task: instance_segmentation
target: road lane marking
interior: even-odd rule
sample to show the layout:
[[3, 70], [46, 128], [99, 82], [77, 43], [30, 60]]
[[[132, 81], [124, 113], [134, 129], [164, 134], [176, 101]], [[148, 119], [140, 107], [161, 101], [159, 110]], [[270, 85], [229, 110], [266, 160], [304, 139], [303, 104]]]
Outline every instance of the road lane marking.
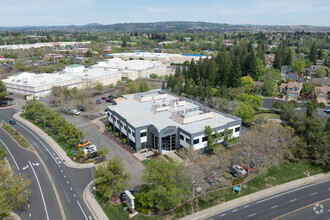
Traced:
[[5, 146], [12, 158], [18, 170], [20, 170], [16, 162], [16, 161], [8, 147], [6, 145], [2, 140], [1, 138], [0, 140], [4, 146]]
[[309, 195], [314, 195], [318, 193], [316, 192], [312, 193]]
[[63, 170], [60, 171], [63, 173]]
[[226, 215], [227, 214], [221, 214], [223, 215], [219, 215], [222, 217]]
[[64, 175], [64, 178], [66, 178], [66, 175]]
[[309, 205], [307, 205], [303, 207], [297, 209], [293, 211], [289, 212], [277, 217], [272, 219], [273, 220], [274, 220], [284, 217], [288, 215], [296, 212], [309, 207], [314, 205], [320, 203], [327, 201], [329, 201], [330, 199], [329, 197], [328, 199], [327, 199], [313, 203]]
[[297, 200], [298, 199], [294, 199], [290, 200], [290, 202], [293, 202]]
[[32, 132], [25, 128], [25, 126], [24, 126], [19, 123], [17, 123], [17, 124], [27, 131], [33, 136], [34, 136], [34, 139], [35, 137], [48, 152], [54, 160], [57, 165], [57, 162], [54, 157], [46, 146], [41, 142], [39, 138], [35, 136]]
[[293, 192], [306, 188], [316, 185], [327, 182], [329, 182], [330, 180], [326, 180], [319, 182], [315, 183], [305, 186], [298, 188], [282, 193], [278, 194], [262, 200], [256, 202], [256, 204], [258, 204], [269, 200], [275, 198], [279, 197], [283, 195], [288, 194], [292, 192]]
[[30, 204], [28, 204], [28, 208], [30, 208]]
[[280, 205], [276, 205], [272, 207], [270, 208], [272, 209], [278, 207]]
[[36, 178], [38, 186], [39, 186], [39, 188], [43, 202], [47, 218], [49, 220], [48, 212], [47, 209], [43, 193], [41, 188], [40, 183], [37, 176], [35, 171], [30, 161], [28, 161]]
[[250, 207], [248, 206], [250, 205], [246, 205], [246, 206], [243, 207], [245, 208]]
[[30, 219], [32, 216], [30, 212], [29, 215]]
[[70, 187], [70, 190], [72, 190], [72, 187]]
[[67, 181], [67, 184], [69, 184], [69, 181]]
[[252, 214], [247, 217], [251, 217], [257, 214], [255, 213]]
[[238, 210], [236, 209], [231, 212], [236, 212]]
[[76, 197], [76, 195], [74, 194], [75, 199]]
[[78, 200], [77, 201], [77, 202], [86, 220], [88, 220], [88, 219], [80, 204]]

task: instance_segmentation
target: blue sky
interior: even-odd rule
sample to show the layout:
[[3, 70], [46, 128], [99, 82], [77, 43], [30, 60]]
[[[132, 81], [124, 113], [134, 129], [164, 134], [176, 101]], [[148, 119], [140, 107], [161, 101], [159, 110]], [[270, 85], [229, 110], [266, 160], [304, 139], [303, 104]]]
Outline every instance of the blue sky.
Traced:
[[292, 25], [304, 24], [309, 25], [330, 26], [330, 0], [175, 0], [100, 0], [0, 0], [0, 26], [27, 26], [36, 25], [40, 26], [49, 25], [82, 25], [90, 23], [112, 24], [117, 23], [144, 22], [171, 21], [202, 21], [219, 23], [240, 24]]

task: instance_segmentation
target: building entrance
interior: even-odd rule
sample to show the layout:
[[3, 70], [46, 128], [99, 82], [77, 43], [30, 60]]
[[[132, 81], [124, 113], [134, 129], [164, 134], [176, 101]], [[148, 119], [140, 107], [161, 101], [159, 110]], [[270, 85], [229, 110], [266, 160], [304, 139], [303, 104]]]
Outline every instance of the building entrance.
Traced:
[[158, 136], [157, 136], [152, 133], [151, 134], [151, 139], [152, 145], [151, 143], [152, 148], [158, 150]]
[[170, 135], [162, 138], [162, 150], [168, 151], [172, 151], [175, 150], [176, 136], [176, 134], [172, 135]]

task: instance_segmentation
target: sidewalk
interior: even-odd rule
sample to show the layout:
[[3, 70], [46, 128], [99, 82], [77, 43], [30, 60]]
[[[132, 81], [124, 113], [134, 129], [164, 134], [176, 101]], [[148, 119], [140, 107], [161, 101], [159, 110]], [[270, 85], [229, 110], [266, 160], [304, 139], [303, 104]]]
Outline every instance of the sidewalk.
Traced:
[[328, 179], [330, 179], [330, 172], [324, 173], [300, 179], [283, 184], [279, 185], [247, 195], [218, 205], [212, 207], [195, 213], [191, 215], [181, 218], [181, 220], [201, 219], [205, 219], [215, 215], [221, 212], [223, 212], [242, 205], [276, 194], [281, 192], [299, 187], [308, 184]]
[[92, 163], [84, 164], [77, 163], [73, 161], [69, 158], [64, 150], [47, 134], [42, 130], [36, 126], [32, 123], [19, 116], [20, 112], [18, 113], [17, 113], [13, 116], [14, 118], [15, 119], [31, 129], [39, 135], [43, 140], [47, 142], [48, 145], [52, 147], [52, 148], [57, 154], [63, 163], [67, 166], [73, 168], [86, 168], [95, 167], [95, 164]]
[[108, 218], [103, 211], [103, 210], [98, 203], [94, 197], [93, 192], [92, 194], [93, 189], [92, 188], [93, 182], [90, 182], [85, 189], [83, 194], [83, 198], [86, 204], [92, 213], [95, 220], [108, 220]]

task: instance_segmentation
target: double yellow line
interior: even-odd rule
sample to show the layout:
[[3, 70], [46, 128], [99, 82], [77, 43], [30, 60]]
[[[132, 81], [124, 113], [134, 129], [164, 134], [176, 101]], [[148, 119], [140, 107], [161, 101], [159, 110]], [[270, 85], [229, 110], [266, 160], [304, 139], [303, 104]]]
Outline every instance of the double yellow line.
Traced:
[[284, 217], [288, 215], [301, 210], [307, 208], [316, 204], [321, 203], [327, 201], [329, 201], [330, 199], [329, 197], [328, 199], [327, 199], [313, 203], [295, 210], [284, 214], [275, 218], [271, 219], [274, 220], [276, 220], [280, 218]]

